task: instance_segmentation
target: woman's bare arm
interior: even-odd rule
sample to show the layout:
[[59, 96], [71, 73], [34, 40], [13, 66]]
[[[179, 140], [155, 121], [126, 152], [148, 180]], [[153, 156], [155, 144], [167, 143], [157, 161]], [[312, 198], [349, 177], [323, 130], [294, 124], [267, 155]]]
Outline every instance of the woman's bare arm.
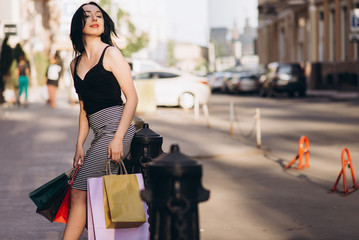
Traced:
[[106, 53], [106, 58], [104, 58], [104, 67], [113, 73], [117, 80], [126, 99], [126, 103], [124, 109], [122, 117], [117, 130], [113, 139], [109, 146], [108, 157], [112, 160], [118, 162], [123, 156], [123, 140], [126, 133], [133, 119], [136, 109], [138, 101], [137, 95], [133, 81], [130, 68], [127, 62], [120, 51], [120, 50], [115, 47], [109, 47]]
[[[84, 151], [83, 146], [87, 138], [89, 131], [89, 126], [88, 121], [85, 110], [84, 111], [83, 105], [83, 101], [79, 100], [80, 104], [79, 123], [78, 135], [77, 139], [76, 150], [74, 158], [74, 167], [75, 167], [80, 163], [82, 166], [84, 159], [85, 154]], [[73, 77], [74, 77], [74, 73], [75, 59], [71, 62], [70, 66], [71, 72]]]

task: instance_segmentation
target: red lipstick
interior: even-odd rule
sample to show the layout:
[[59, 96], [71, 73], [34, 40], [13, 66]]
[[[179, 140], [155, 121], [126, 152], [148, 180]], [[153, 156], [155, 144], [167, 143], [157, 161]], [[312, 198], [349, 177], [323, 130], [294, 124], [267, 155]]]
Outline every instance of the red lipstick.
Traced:
[[93, 24], [89, 26], [92, 28], [98, 28], [100, 26], [97, 24]]

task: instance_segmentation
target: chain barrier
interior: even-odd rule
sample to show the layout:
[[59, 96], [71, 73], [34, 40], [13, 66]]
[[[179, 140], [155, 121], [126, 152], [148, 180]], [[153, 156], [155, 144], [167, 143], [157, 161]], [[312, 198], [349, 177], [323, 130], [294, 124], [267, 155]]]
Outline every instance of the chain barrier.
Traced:
[[234, 123], [237, 123], [237, 127], [239, 131], [239, 134], [243, 136], [244, 137], [249, 138], [253, 133], [255, 129], [256, 125], [256, 115], [253, 116], [254, 122], [253, 120], [253, 124], [251, 128], [248, 133], [245, 134], [243, 129], [241, 129], [240, 124], [239, 118], [237, 112], [236, 113], [236, 109], [235, 107], [233, 108], [234, 112]]
[[238, 126], [239, 134], [247, 138], [249, 138], [253, 133], [256, 128], [256, 135], [257, 147], [260, 148], [261, 148], [261, 132], [260, 113], [260, 109], [258, 108], [255, 109], [255, 113], [253, 117], [254, 121], [252, 126], [249, 132], [245, 134], [243, 130], [240, 126], [239, 123], [240, 123], [239, 118], [234, 106], [234, 101], [230, 102], [230, 117], [229, 115], [230, 121], [230, 127], [229, 131], [230, 135], [233, 135], [233, 129], [234, 123], [238, 122]]
[[168, 199], [167, 204], [166, 204], [169, 211], [176, 217], [175, 224], [176, 229], [177, 233], [177, 237], [176, 240], [185, 240], [189, 239], [187, 235], [187, 221], [185, 215], [188, 211], [190, 208], [190, 203], [188, 199], [184, 196], [181, 193], [181, 185], [179, 181], [175, 181], [175, 192], [174, 197], [172, 196]]

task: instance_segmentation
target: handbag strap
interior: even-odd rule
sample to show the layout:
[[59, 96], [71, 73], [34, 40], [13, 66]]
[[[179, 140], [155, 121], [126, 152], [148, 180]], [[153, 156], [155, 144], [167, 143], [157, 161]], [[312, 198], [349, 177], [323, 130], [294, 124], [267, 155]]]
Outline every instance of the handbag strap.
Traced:
[[[119, 161], [120, 162], [115, 164], [119, 164], [119, 170], [120, 174], [128, 174], [126, 168], [122, 159]], [[109, 160], [106, 165], [106, 175], [112, 175], [111, 167], [110, 163], [111, 165], [111, 160]]]

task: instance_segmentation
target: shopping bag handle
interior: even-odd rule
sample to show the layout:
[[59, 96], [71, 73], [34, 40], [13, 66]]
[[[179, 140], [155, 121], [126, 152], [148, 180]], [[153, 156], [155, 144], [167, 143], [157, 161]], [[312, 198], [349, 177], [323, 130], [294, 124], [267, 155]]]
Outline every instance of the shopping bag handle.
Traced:
[[78, 165], [78, 166], [71, 169], [69, 174], [68, 175], [70, 180], [70, 184], [72, 184], [75, 178], [75, 177], [77, 174], [81, 166], [82, 165]]
[[[115, 164], [119, 164], [119, 168], [120, 174], [128, 174], [126, 168], [122, 159], [119, 161], [120, 162]], [[109, 160], [106, 165], [106, 175], [112, 175], [112, 173], [110, 165], [111, 164], [111, 160]]]

